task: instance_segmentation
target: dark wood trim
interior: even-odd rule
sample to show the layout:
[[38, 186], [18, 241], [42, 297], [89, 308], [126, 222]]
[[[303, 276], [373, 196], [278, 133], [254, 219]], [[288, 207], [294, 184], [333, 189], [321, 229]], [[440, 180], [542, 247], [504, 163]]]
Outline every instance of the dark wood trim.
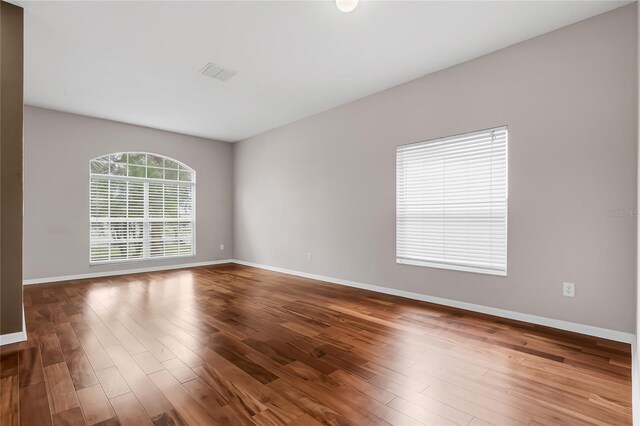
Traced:
[[4, 335], [22, 331], [22, 242], [23, 188], [23, 16], [23, 8], [3, 1], [0, 4], [0, 265], [0, 334]]

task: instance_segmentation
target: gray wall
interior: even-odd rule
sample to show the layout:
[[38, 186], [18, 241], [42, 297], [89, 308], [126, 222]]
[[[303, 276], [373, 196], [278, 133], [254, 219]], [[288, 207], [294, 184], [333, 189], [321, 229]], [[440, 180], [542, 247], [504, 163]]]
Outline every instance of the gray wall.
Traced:
[[[635, 331], [636, 218], [624, 210], [636, 210], [637, 128], [637, 68], [636, 5], [633, 4], [274, 130], [235, 144], [235, 180], [234, 255], [238, 259], [537, 315], [623, 331]], [[397, 145], [501, 125], [510, 126], [508, 278], [395, 264], [395, 149]], [[561, 296], [562, 281], [576, 282], [576, 298]], [[313, 252], [313, 261], [306, 261], [306, 252]], [[606, 214], [610, 210], [620, 211], [621, 216]]]
[[[25, 161], [24, 170], [24, 278], [29, 279], [151, 267], [225, 259], [232, 257], [232, 186], [233, 148], [230, 144], [115, 122], [26, 106], [24, 120]], [[111, 265], [89, 266], [89, 182], [88, 169], [90, 159], [117, 151], [139, 151], [156, 153], [177, 159], [196, 170], [196, 257], [167, 260], [142, 261]], [[225, 251], [218, 249], [221, 243], [225, 243]]]

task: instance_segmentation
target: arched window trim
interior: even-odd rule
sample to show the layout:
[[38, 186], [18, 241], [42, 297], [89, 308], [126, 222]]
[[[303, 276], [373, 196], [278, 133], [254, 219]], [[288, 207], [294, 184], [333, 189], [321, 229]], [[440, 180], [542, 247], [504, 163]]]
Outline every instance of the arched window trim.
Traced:
[[[107, 154], [94, 158], [90, 160], [90, 175], [100, 175], [109, 176], [117, 179], [122, 178], [132, 178], [138, 180], [161, 181], [167, 180], [171, 181], [188, 182], [195, 184], [196, 180], [196, 174], [195, 170], [184, 163], [170, 157], [151, 152], [123, 151], [124, 152], [119, 152]], [[187, 180], [158, 178], [144, 176], [146, 177], [130, 176], [129, 173], [122, 175], [112, 174], [110, 169], [109, 173], [94, 173], [92, 166], [97, 163], [108, 163], [111, 169], [111, 164], [119, 164], [127, 166], [127, 171], [129, 170], [129, 166], [136, 167], [143, 167], [148, 170], [149, 168], [154, 169], [165, 168], [163, 163], [163, 167], [145, 164], [144, 166], [140, 164], [124, 162], [125, 163], [112, 163], [112, 156], [124, 155], [126, 154], [141, 155], [150, 156], [154, 156], [170, 162], [174, 163], [179, 167], [166, 167], [166, 169], [179, 171], [182, 170], [187, 171], [191, 173], [191, 179]]]
[[124, 151], [99, 156], [89, 161], [90, 183], [89, 199], [90, 233], [89, 261], [91, 265], [196, 256], [195, 230], [195, 189], [196, 173], [194, 169], [183, 163], [170, 157], [150, 152]]

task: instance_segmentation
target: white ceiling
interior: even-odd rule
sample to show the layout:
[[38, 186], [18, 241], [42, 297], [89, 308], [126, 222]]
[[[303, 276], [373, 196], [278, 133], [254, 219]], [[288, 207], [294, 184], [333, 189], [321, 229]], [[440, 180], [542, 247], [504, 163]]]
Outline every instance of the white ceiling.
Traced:
[[[266, 2], [17, 2], [25, 8], [25, 100], [27, 104], [233, 142], [311, 115], [615, 8], [630, 2], [594, 1], [403, 2], [362, 0], [354, 12], [346, 14], [337, 10], [331, 1]], [[226, 83], [197, 73], [208, 61], [239, 72]]]

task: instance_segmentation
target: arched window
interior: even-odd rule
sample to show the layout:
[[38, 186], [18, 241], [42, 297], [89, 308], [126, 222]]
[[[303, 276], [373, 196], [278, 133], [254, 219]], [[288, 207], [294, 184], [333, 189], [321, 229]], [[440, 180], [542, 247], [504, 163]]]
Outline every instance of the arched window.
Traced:
[[175, 160], [156, 154], [132, 152], [112, 153], [90, 161], [90, 264], [96, 264], [136, 260], [190, 256], [195, 255], [195, 170]]

